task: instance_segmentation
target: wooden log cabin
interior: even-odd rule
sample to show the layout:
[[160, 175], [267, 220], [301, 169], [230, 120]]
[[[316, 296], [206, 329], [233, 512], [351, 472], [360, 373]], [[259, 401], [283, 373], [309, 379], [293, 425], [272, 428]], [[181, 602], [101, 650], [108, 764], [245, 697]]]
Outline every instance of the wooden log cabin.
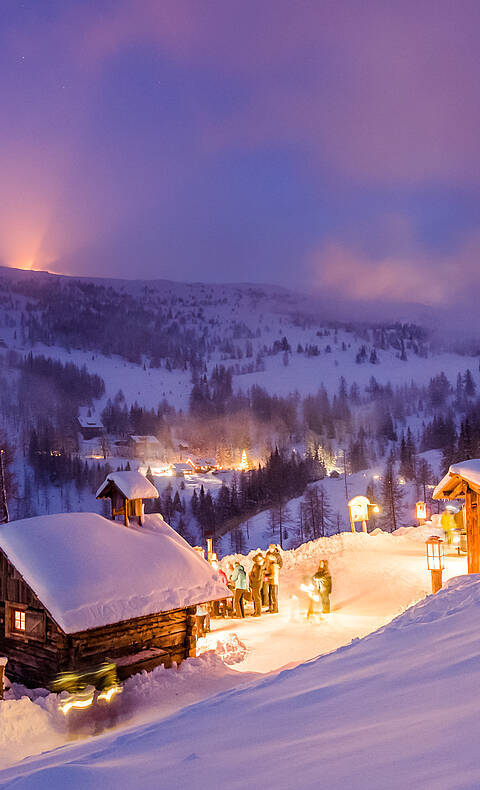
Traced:
[[473, 459], [451, 465], [447, 473], [434, 490], [433, 498], [437, 500], [445, 499], [450, 500], [465, 499], [465, 517], [467, 540], [467, 552], [468, 574], [480, 573], [480, 459]]
[[144, 516], [144, 508], [143, 499], [149, 499], [158, 498], [159, 494], [155, 486], [138, 471], [117, 471], [109, 474], [96, 493], [96, 499], [111, 499], [112, 517], [115, 521], [117, 516], [122, 516], [127, 527], [131, 517], [137, 518], [141, 526]]
[[168, 666], [196, 653], [195, 611], [198, 604], [224, 598], [228, 592], [216, 573], [159, 515], [146, 516], [145, 526], [128, 528], [92, 513], [41, 516], [1, 525], [0, 531], [0, 654], [8, 658], [7, 674], [10, 679], [32, 687], [46, 686], [62, 671], [86, 670], [107, 660], [115, 661], [121, 679], [139, 671], [161, 664]]

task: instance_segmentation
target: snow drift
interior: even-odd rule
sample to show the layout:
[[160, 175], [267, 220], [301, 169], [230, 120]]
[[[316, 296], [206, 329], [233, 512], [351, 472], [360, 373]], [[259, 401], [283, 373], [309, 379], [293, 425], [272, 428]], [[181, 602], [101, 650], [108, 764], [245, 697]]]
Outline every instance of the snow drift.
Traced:
[[97, 786], [109, 790], [144, 787], [167, 788], [190, 786], [201, 790], [221, 786], [240, 789], [249, 786], [288, 788], [402, 788], [472, 788], [480, 786], [480, 766], [478, 762], [479, 721], [476, 694], [480, 679], [480, 576], [455, 578], [437, 596], [430, 596], [379, 631], [336, 652], [195, 705], [160, 722], [109, 735], [78, 746], [68, 746], [0, 773], [0, 787], [15, 782], [16, 790], [64, 787], [80, 790]]

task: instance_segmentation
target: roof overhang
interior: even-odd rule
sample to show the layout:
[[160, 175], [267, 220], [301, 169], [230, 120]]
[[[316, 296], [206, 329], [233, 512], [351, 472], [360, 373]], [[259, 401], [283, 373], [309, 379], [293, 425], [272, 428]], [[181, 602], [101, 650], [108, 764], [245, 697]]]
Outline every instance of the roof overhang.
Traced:
[[467, 461], [450, 466], [449, 470], [436, 487], [433, 493], [433, 499], [446, 499], [451, 500], [464, 498], [468, 490], [473, 491], [480, 495], [480, 472], [478, 467], [480, 467], [480, 459], [473, 459], [471, 462]]

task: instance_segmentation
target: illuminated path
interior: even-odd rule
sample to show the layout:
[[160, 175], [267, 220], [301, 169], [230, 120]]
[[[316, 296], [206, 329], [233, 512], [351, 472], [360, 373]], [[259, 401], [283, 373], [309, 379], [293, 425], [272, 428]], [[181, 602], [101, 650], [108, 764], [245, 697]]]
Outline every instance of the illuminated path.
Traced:
[[[245, 660], [231, 665], [238, 671], [267, 673], [332, 651], [380, 628], [431, 591], [430, 573], [426, 570], [426, 555], [424, 537], [429, 531], [427, 526], [426, 530], [412, 530], [403, 535], [367, 535], [346, 533], [303, 546], [293, 552], [287, 552], [280, 576], [280, 611], [279, 615], [263, 614], [261, 618], [248, 617], [243, 620], [212, 620], [212, 631], [199, 645], [200, 650], [215, 648], [217, 641], [227, 640], [235, 633], [248, 649]], [[306, 621], [307, 600], [299, 589], [304, 577], [313, 575], [320, 557], [328, 557], [333, 579], [332, 614], [319, 616], [314, 623]], [[451, 549], [445, 558], [444, 582], [452, 577], [466, 573], [466, 556], [456, 556]]]

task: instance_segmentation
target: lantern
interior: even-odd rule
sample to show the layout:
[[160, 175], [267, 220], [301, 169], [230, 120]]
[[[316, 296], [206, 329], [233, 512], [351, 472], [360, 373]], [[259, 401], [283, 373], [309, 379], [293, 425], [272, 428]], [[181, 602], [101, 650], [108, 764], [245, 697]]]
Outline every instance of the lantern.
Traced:
[[426, 503], [423, 501], [418, 501], [416, 504], [416, 517], [421, 525], [427, 518], [427, 514]]
[[431, 571], [432, 587], [432, 592], [435, 593], [441, 589], [442, 585], [442, 572], [444, 568], [444, 543], [442, 539], [436, 536], [432, 536], [426, 540], [427, 564], [427, 568]]

